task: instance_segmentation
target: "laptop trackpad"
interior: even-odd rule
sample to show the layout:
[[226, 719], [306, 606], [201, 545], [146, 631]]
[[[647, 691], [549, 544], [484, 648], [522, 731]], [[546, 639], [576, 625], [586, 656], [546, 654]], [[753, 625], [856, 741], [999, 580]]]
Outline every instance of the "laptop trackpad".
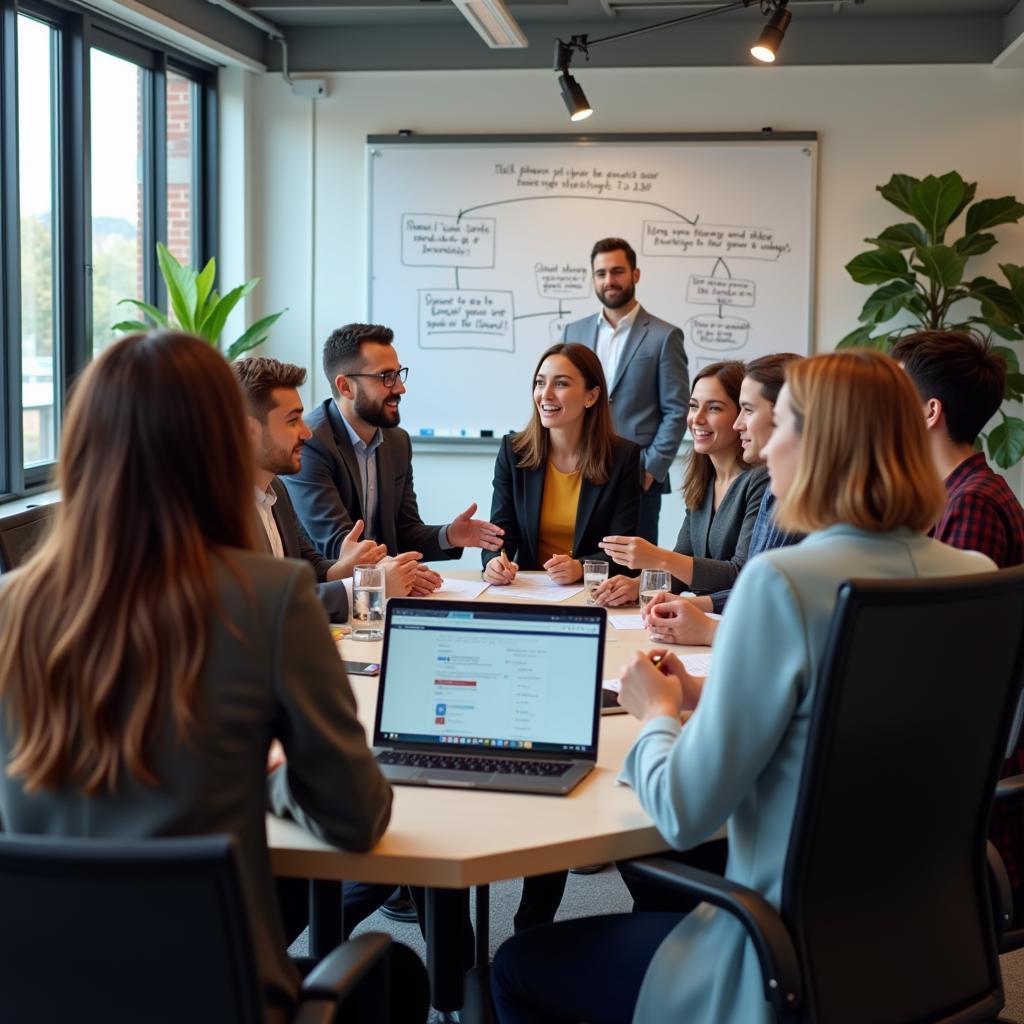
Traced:
[[464, 771], [452, 769], [435, 769], [431, 770], [425, 770], [417, 777], [428, 782], [435, 780], [439, 783], [451, 783], [478, 784], [489, 779], [491, 775], [487, 772]]

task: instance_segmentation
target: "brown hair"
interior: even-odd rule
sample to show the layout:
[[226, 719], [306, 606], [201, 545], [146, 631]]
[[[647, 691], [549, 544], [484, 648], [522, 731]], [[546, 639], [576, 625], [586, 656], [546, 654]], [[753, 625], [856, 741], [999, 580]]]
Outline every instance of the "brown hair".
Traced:
[[[594, 484], [603, 484], [608, 481], [611, 464], [614, 433], [608, 400], [605, 376], [599, 358], [590, 348], [576, 343], [558, 343], [547, 349], [539, 359], [533, 375], [534, 380], [544, 361], [550, 356], [561, 355], [568, 359], [582, 375], [586, 390], [598, 388], [599, 392], [593, 405], [585, 409], [579, 457], [579, 468], [584, 478]], [[512, 449], [519, 457], [517, 466], [529, 470], [539, 469], [547, 464], [549, 445], [548, 432], [542, 424], [535, 404], [530, 421], [524, 430], [512, 436]]]
[[786, 368], [789, 400], [802, 441], [796, 472], [788, 493], [780, 500], [776, 519], [786, 530], [809, 533], [841, 522], [872, 531], [889, 531], [902, 526], [924, 532], [936, 521], [945, 503], [945, 490], [930, 454], [919, 399], [909, 378], [891, 358], [873, 350], [845, 350], [793, 362]]
[[775, 353], [758, 358], [746, 364], [745, 376], [760, 385], [761, 396], [773, 405], [777, 402], [777, 398], [785, 379], [785, 367], [791, 362], [804, 357], [793, 353]]
[[307, 370], [295, 365], [264, 357], [250, 357], [234, 362], [231, 367], [245, 399], [249, 415], [266, 425], [268, 413], [276, 406], [271, 393], [277, 389], [296, 389], [305, 383]]
[[66, 418], [58, 476], [62, 497], [50, 537], [0, 593], [0, 699], [15, 742], [6, 773], [23, 778], [26, 792], [73, 784], [87, 794], [115, 790], [127, 772], [147, 786], [160, 783], [151, 763], [151, 742], [169, 716], [182, 738], [194, 727], [198, 680], [206, 656], [210, 618], [217, 606], [212, 558], [217, 549], [250, 546], [252, 495], [251, 460], [240, 391], [224, 358], [208, 344], [182, 333], [162, 331], [121, 338], [87, 367], [74, 389]]
[[334, 399], [339, 397], [335, 382], [338, 375], [359, 370], [367, 363], [361, 351], [361, 346], [366, 342], [390, 346], [395, 335], [391, 329], [383, 325], [352, 323], [343, 326], [333, 331], [324, 343], [323, 352], [323, 367]]
[[[714, 482], [715, 470], [710, 457], [692, 450], [690, 454], [682, 487], [685, 506], [689, 509], [697, 509], [704, 500], [708, 489]], [[701, 369], [692, 380], [691, 393], [699, 380], [712, 377], [719, 381], [731, 401], [735, 404], [738, 416], [740, 389], [745, 373], [744, 363], [737, 361], [724, 361], [711, 364]], [[736, 448], [736, 465], [744, 471], [752, 467], [742, 461], [742, 451], [737, 435]]]
[[590, 259], [592, 268], [597, 255], [610, 252], [621, 251], [625, 254], [631, 270], [635, 270], [637, 265], [636, 254], [631, 245], [624, 239], [616, 237], [607, 237], [599, 240], [593, 244]]

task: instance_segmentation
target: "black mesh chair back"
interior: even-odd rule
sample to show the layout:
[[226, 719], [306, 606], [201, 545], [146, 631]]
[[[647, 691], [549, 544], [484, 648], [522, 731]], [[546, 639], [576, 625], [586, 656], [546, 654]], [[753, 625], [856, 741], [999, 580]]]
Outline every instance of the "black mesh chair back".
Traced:
[[81, 1022], [96, 1024], [255, 1024], [264, 1020], [263, 1003], [231, 839], [225, 837], [177, 838], [129, 842], [4, 836], [0, 838], [0, 1021]]
[[1002, 1005], [1002, 991], [986, 881], [986, 837], [992, 799], [1024, 671], [1024, 568], [968, 577], [903, 581], [852, 580], [842, 586], [813, 709], [810, 737], [784, 879], [782, 911], [798, 950], [806, 988], [801, 1019], [840, 1024], [976, 1020], [995, 1015]]
[[24, 563], [34, 551], [45, 535], [57, 506], [52, 504], [38, 506], [13, 515], [0, 517], [0, 573], [11, 571]]

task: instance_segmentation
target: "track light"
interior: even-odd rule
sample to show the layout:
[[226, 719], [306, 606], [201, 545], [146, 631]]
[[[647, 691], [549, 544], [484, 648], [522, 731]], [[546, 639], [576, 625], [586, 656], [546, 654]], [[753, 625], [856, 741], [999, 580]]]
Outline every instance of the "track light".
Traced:
[[568, 110], [571, 120], [575, 122], [581, 121], [589, 117], [593, 112], [580, 85], [568, 71], [563, 71], [558, 79], [563, 99]]
[[750, 52], [753, 57], [761, 62], [770, 63], [775, 61], [778, 49], [781, 44], [792, 17], [787, 5], [787, 0], [782, 1], [761, 32], [756, 43], [751, 48]]

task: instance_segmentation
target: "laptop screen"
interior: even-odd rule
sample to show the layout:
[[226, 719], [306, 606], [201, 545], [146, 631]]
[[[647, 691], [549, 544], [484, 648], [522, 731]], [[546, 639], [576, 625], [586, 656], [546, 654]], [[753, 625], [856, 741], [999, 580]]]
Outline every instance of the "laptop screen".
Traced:
[[412, 744], [517, 753], [553, 753], [596, 757], [605, 628], [605, 610], [598, 608], [404, 600], [389, 600], [374, 739], [376, 745]]

